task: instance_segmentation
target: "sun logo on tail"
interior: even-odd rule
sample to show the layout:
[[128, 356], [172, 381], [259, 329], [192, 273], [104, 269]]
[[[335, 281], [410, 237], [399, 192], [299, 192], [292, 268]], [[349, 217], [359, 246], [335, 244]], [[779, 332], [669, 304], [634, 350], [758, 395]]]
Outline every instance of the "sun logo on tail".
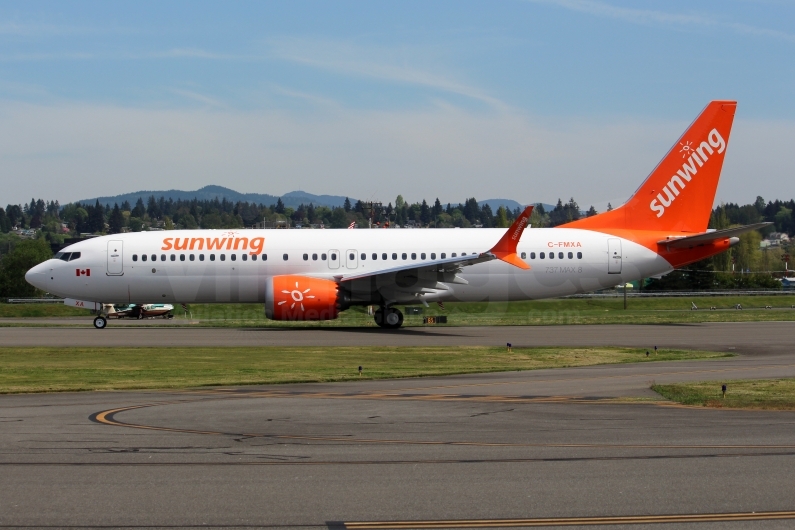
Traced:
[[688, 141], [684, 142], [680, 142], [680, 144], [681, 148], [680, 148], [679, 152], [682, 153], [682, 158], [686, 158], [692, 154], [694, 150], [692, 147], [692, 143], [691, 141]]
[[[305, 295], [311, 291], [310, 287], [302, 291], [300, 290], [298, 282], [295, 282], [295, 290], [282, 290], [281, 292], [284, 294], [289, 294], [293, 301], [289, 309], [294, 309], [297, 303], [300, 307], [301, 311], [304, 311], [304, 307], [303, 302], [304, 298], [310, 299], [314, 299], [316, 297], [313, 295]], [[287, 303], [287, 300], [279, 301], [277, 305], [282, 305]]]

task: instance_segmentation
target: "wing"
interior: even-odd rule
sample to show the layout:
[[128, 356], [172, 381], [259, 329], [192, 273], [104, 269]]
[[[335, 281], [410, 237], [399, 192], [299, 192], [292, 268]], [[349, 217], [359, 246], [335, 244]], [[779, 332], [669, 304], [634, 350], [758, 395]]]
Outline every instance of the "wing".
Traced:
[[348, 292], [352, 301], [369, 299], [371, 292], [380, 291], [386, 300], [395, 300], [409, 296], [436, 293], [449, 290], [448, 284], [467, 284], [468, 282], [460, 275], [465, 267], [498, 259], [525, 270], [531, 268], [515, 252], [522, 233], [528, 225], [533, 206], [528, 206], [514, 222], [495, 246], [488, 250], [477, 254], [424, 262], [420, 264], [413, 263], [381, 270], [339, 275], [334, 278]]
[[717, 241], [733, 238], [747, 232], [768, 226], [774, 223], [767, 222], [732, 228], [717, 230], [691, 236], [681, 237], [673, 237], [658, 241], [658, 245], [664, 245], [670, 248], [692, 248], [698, 246], [710, 244]]

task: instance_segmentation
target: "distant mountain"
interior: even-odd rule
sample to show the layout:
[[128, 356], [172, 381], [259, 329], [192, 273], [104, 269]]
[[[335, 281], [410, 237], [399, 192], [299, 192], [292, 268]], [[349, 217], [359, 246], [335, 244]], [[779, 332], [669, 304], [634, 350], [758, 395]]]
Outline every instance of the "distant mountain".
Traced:
[[[98, 200], [103, 205], [121, 204], [127, 200], [133, 207], [140, 197], [146, 205], [150, 196], [154, 196], [158, 201], [161, 196], [166, 200], [203, 200], [226, 199], [231, 202], [241, 201], [269, 206], [276, 203], [280, 197], [275, 195], [254, 193], [241, 193], [231, 189], [215, 185], [209, 185], [194, 191], [188, 191], [171, 189], [163, 191], [145, 190], [113, 196], [98, 197], [77, 201], [83, 204], [93, 204]], [[301, 204], [307, 205], [311, 203], [316, 206], [339, 207], [343, 206], [346, 196], [326, 195], [317, 195], [302, 191], [293, 191], [280, 196], [286, 207], [296, 208]], [[478, 201], [478, 205], [488, 204], [494, 213], [502, 205], [513, 211], [524, 206], [514, 200], [504, 199], [491, 199], [483, 201]], [[555, 205], [544, 204], [544, 208], [549, 212]], [[355, 204], [357, 200], [350, 196], [351, 203]]]
[[[525, 206], [513, 200], [505, 199], [488, 199], [490, 200], [478, 201], [478, 204], [481, 208], [484, 204], [488, 204], [493, 212], [496, 213], [497, 209], [502, 206], [511, 211], [517, 210], [517, 208], [521, 209]], [[555, 206], [551, 204], [539, 203], [543, 205], [545, 211], [551, 211]]]
[[[159, 191], [145, 190], [114, 196], [98, 197], [77, 201], [83, 204], [94, 204], [98, 199], [101, 205], [121, 204], [127, 200], [133, 207], [140, 197], [146, 204], [150, 196], [154, 196], [157, 200], [161, 197], [174, 200], [212, 200], [216, 199], [221, 200], [225, 198], [232, 202], [244, 201], [268, 206], [276, 203], [279, 197], [274, 195], [254, 193], [242, 193], [220, 186], [210, 185], [194, 191], [173, 190]], [[316, 195], [302, 191], [292, 191], [280, 197], [287, 207], [297, 208], [302, 203], [306, 205], [312, 203], [317, 206], [339, 207], [344, 205], [345, 196], [323, 195]], [[350, 198], [351, 203], [355, 204], [356, 199]]]

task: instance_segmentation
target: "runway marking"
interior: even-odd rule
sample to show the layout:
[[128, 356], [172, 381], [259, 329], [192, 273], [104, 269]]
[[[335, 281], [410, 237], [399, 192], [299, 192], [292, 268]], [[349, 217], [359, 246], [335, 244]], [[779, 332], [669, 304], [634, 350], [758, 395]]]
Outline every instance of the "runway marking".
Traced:
[[559, 443], [518, 443], [496, 442], [454, 441], [426, 440], [387, 439], [356, 438], [337, 435], [303, 435], [229, 432], [187, 429], [121, 422], [115, 419], [115, 415], [127, 411], [166, 405], [187, 403], [183, 400], [179, 401], [151, 403], [111, 409], [90, 415], [89, 420], [105, 425], [176, 433], [266, 438], [272, 439], [367, 444], [457, 446], [478, 447], [570, 448], [667, 449], [795, 449], [795, 445], [766, 445], [750, 444], [742, 445], [720, 444], [697, 444], [693, 445], [681, 444], [585, 444]]
[[380, 530], [434, 528], [454, 529], [465, 528], [533, 527], [552, 526], [599, 525], [648, 524], [657, 523], [692, 523], [795, 519], [795, 511], [769, 511], [767, 512], [747, 512], [700, 514], [623, 516], [603, 517], [570, 517], [515, 519], [436, 520], [414, 521], [390, 521], [344, 522], [339, 525], [352, 530]]
[[[405, 465], [484, 464], [547, 463], [619, 461], [642, 460], [672, 460], [712, 458], [774, 457], [781, 456], [788, 457], [795, 456], [795, 450], [784, 452], [683, 454], [579, 457], [496, 458], [468, 458], [389, 460], [336, 460], [308, 461], [284, 460], [262, 460], [193, 462], [189, 461], [171, 462], [37, 462], [0, 462], [0, 467], [162, 467], [205, 467], [250, 466], [339, 466], [362, 465]], [[221, 453], [207, 453], [208, 456], [225, 456]], [[260, 458], [255, 455], [243, 455], [252, 458]]]
[[[508, 385], [562, 382], [589, 380], [616, 379], [622, 378], [623, 379], [639, 377], [657, 377], [675, 375], [686, 375], [704, 373], [721, 373], [737, 371], [742, 372], [774, 368], [794, 368], [795, 364], [774, 364], [761, 366], [742, 368], [738, 367], [734, 368], [702, 370], [678, 371], [607, 376], [566, 378], [552, 379], [527, 379], [519, 381], [509, 381], [485, 383], [467, 383], [422, 387], [399, 388], [397, 391], [428, 390], [452, 388], [468, 387], [503, 386]], [[571, 367], [571, 369], [582, 368], [592, 368], [593, 366], [588, 367]], [[713, 359], [705, 359], [701, 361], [716, 361]]]

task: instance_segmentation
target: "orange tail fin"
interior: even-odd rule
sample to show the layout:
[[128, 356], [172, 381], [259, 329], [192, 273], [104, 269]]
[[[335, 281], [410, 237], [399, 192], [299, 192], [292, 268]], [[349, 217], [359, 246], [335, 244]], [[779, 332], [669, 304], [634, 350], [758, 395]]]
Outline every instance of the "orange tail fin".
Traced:
[[728, 142], [736, 107], [736, 101], [713, 101], [707, 106], [633, 195], [624, 205], [611, 211], [569, 223], [564, 227], [592, 229], [609, 228], [681, 232], [704, 232], [707, 228]]

